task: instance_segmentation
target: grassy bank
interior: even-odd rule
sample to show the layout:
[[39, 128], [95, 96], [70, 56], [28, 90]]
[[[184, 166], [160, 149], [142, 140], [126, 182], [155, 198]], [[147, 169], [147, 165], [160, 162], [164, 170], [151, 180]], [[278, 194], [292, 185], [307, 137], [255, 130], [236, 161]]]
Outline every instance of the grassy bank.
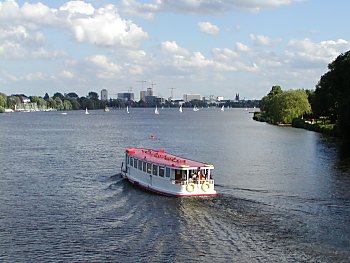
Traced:
[[[291, 126], [297, 128], [302, 128], [308, 130], [313, 131], [331, 136], [338, 137], [338, 133], [336, 124], [332, 124], [327, 121], [323, 120], [318, 120], [313, 122], [309, 121], [299, 118], [294, 118], [292, 122]], [[270, 121], [270, 118], [263, 113], [259, 112], [255, 112], [257, 113], [254, 113], [253, 119], [257, 121], [270, 123], [274, 124]]]

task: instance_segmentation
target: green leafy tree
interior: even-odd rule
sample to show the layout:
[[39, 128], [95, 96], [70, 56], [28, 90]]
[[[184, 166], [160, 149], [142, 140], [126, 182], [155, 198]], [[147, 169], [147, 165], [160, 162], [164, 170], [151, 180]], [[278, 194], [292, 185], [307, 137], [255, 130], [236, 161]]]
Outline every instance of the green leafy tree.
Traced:
[[70, 101], [71, 100], [64, 100], [63, 103], [63, 109], [68, 110], [72, 110], [72, 105]]
[[55, 102], [54, 97], [53, 99], [52, 97], [48, 99], [47, 103], [47, 107], [49, 108], [56, 109], [56, 100]]
[[66, 93], [66, 97], [67, 97], [71, 99], [78, 99], [79, 97], [76, 93], [72, 92], [71, 92], [67, 94]]
[[339, 55], [333, 62], [328, 65], [329, 71], [322, 76], [316, 87], [314, 100], [313, 101], [313, 109], [316, 116], [326, 116], [336, 123], [343, 141], [346, 145], [350, 145], [350, 69], [350, 51], [348, 51], [343, 54]]
[[290, 124], [294, 118], [301, 117], [305, 114], [311, 113], [311, 106], [309, 102], [307, 93], [303, 90], [288, 90], [290, 91], [285, 91], [279, 94], [274, 96], [271, 100], [271, 104], [269, 105], [270, 109], [270, 116], [273, 123], [279, 123]]
[[31, 96], [29, 97], [32, 104], [33, 103], [37, 103], [38, 105], [39, 97], [35, 96]]
[[47, 102], [42, 98], [38, 98], [37, 104], [39, 108], [45, 108], [47, 106]]
[[64, 98], [64, 95], [62, 93], [56, 92], [53, 96], [53, 98], [60, 98], [61, 100], [61, 102]]
[[91, 91], [91, 92], [88, 93], [88, 98], [92, 100], [98, 100], [99, 96], [96, 92]]
[[270, 107], [272, 104], [272, 99], [276, 96], [282, 93], [282, 90], [280, 86], [276, 85], [274, 86], [272, 86], [272, 88], [268, 95], [264, 96], [261, 101], [260, 106], [261, 111], [263, 111], [267, 114], [269, 115], [271, 110]]
[[62, 100], [58, 97], [54, 97], [54, 99], [57, 111], [58, 110], [63, 110], [64, 108]]
[[21, 104], [21, 101], [19, 97], [17, 96], [9, 96], [7, 99], [7, 101], [8, 107], [14, 110], [16, 105], [17, 105], [17, 106]]
[[0, 93], [0, 107], [5, 108], [7, 107], [7, 95], [3, 93]]
[[45, 93], [44, 97], [42, 98], [46, 101], [48, 101], [50, 97], [49, 97], [48, 93]]

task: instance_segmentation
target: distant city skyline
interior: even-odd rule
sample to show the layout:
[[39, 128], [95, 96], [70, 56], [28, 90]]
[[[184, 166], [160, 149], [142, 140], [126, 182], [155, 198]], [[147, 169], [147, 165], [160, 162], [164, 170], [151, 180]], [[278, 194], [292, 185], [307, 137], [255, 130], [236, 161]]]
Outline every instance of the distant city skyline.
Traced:
[[[183, 94], [200, 94], [204, 96], [216, 95], [234, 99], [236, 93], [247, 99], [259, 99], [268, 93], [273, 85], [280, 85], [283, 90], [294, 89], [314, 89], [319, 79], [327, 70], [327, 65], [340, 54], [350, 49], [349, 16], [350, 2], [342, 0], [328, 1], [306, 0], [247, 0], [243, 1], [191, 0], [168, 1], [160, 0], [107, 0], [65, 1], [8, 0], [0, 2], [0, 91], [9, 94], [23, 93], [28, 95], [43, 96], [47, 92], [51, 96], [56, 92], [64, 93], [75, 92], [80, 96], [86, 96], [91, 90], [99, 93], [103, 89], [107, 89], [110, 97], [122, 92], [146, 90], [151, 86], [159, 96], [181, 98]], [[134, 92], [137, 98], [140, 92]]]

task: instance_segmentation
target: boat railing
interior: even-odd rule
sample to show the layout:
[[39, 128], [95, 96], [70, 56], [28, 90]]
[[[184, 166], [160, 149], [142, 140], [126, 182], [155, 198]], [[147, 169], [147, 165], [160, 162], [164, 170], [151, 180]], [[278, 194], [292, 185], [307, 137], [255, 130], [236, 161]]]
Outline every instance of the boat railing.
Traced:
[[202, 184], [206, 182], [210, 184], [214, 184], [214, 180], [212, 179], [193, 180], [175, 180], [171, 179], [172, 184], [182, 185], [186, 185], [190, 183], [198, 184]]

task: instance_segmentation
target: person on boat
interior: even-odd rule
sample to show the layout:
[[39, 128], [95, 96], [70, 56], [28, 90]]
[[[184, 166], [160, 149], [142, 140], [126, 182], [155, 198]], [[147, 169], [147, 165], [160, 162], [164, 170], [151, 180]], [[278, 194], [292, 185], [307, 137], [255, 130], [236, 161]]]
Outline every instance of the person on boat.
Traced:
[[197, 174], [193, 173], [195, 174], [192, 174], [192, 179], [196, 184], [198, 181], [198, 179]]

